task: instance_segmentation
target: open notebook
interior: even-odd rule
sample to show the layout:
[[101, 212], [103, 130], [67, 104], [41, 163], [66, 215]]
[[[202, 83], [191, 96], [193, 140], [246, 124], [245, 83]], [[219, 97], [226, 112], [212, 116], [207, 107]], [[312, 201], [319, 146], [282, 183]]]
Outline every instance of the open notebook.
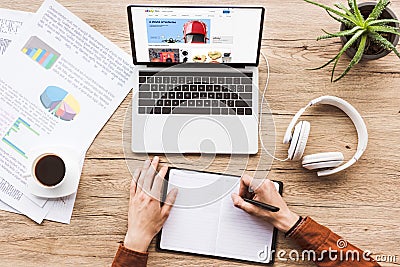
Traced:
[[[158, 237], [157, 248], [162, 251], [174, 251], [192, 253], [227, 258], [263, 263], [272, 263], [275, 249], [276, 230], [272, 225], [249, 214], [233, 206], [231, 194], [238, 191], [240, 177], [227, 175], [171, 168], [168, 173], [168, 184], [165, 188], [164, 195], [176, 186], [179, 190], [175, 204], [171, 211], [170, 215]], [[275, 182], [277, 190], [282, 192], [282, 183]]]

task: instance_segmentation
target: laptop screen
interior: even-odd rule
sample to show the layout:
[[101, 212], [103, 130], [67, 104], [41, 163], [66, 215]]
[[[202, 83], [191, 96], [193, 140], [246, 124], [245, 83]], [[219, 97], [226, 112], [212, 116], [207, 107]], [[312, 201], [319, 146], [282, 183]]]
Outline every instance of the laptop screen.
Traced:
[[167, 65], [183, 63], [224, 63], [230, 65], [240, 64], [245, 65], [258, 65], [262, 31], [264, 11], [264, 7], [212, 7], [178, 6], [174, 7], [160, 6], [140, 6], [130, 5], [128, 11], [134, 64], [144, 64]]

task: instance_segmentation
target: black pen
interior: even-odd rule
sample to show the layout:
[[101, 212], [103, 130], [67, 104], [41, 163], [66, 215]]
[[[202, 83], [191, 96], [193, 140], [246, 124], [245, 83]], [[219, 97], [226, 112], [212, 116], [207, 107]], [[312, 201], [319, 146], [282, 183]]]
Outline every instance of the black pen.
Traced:
[[277, 212], [281, 209], [280, 208], [264, 203], [254, 200], [246, 198], [243, 198], [245, 202], [247, 202], [252, 204], [265, 210], [272, 212]]

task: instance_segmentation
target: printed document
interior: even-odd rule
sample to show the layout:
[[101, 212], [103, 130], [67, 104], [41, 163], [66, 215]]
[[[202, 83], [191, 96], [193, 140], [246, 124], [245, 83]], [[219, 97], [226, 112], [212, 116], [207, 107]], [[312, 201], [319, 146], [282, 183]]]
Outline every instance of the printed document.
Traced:
[[33, 15], [32, 13], [14, 10], [2, 9], [0, 7], [0, 57], [4, 54], [7, 49], [9, 45], [16, 37], [24, 22], [32, 17]]
[[[0, 199], [13, 208], [33, 219], [40, 210], [43, 220], [53, 205], [60, 207], [59, 203], [36, 198], [28, 192], [24, 175], [28, 170], [31, 150], [48, 146], [62, 146], [75, 149], [79, 155], [83, 156], [98, 133], [131, 89], [133, 82], [133, 66], [131, 56], [123, 51], [55, 1], [46, 0], [29, 22], [22, 27], [19, 37], [9, 45], [8, 51], [2, 57], [0, 63], [0, 135]], [[57, 215], [50, 212], [51, 219], [58, 221]], [[73, 204], [68, 203], [64, 207], [72, 211]], [[75, 201], [72, 195], [69, 199], [60, 201]], [[36, 205], [35, 209], [29, 208], [32, 204]], [[59, 218], [60, 221], [66, 222], [65, 218]]]
[[[21, 206], [20, 210], [23, 212], [28, 212], [37, 211], [31, 214], [32, 219], [37, 222], [41, 222], [46, 214], [49, 210], [52, 204], [51, 202], [45, 206], [46, 201], [45, 199], [33, 198], [31, 195], [31, 199], [28, 198], [3, 178], [0, 178], [0, 188], [1, 192], [6, 192], [9, 204]], [[12, 41], [16, 39], [23, 23], [32, 18], [33, 14], [32, 13], [14, 10], [4, 9], [0, 9], [0, 58], [2, 57], [8, 48]], [[20, 213], [8, 205], [0, 201], [0, 209], [12, 212]], [[37, 209], [37, 205], [41, 206], [41, 209]], [[3, 167], [4, 161], [0, 161]]]
[[[63, 223], [69, 223], [72, 213], [74, 203], [76, 197], [76, 193], [70, 196], [59, 199], [52, 200], [47, 204], [45, 208], [38, 209], [36, 205], [25, 197], [21, 192], [17, 193], [26, 200], [19, 200], [19, 202], [14, 199], [10, 199], [8, 203], [16, 203], [13, 205], [21, 205], [20, 209], [26, 213], [30, 213], [33, 220], [39, 223], [43, 220], [43, 216], [47, 215], [45, 219]], [[0, 57], [5, 53], [10, 43], [16, 39], [19, 31], [24, 23], [32, 17], [32, 13], [15, 10], [0, 9]], [[21, 213], [15, 209], [0, 200], [0, 210], [17, 213]], [[18, 191], [15, 189], [4, 180], [2, 180], [0, 185], [2, 188], [5, 184], [9, 191], [17, 192]], [[43, 204], [46, 200], [42, 200]], [[35, 214], [31, 212], [36, 211]]]

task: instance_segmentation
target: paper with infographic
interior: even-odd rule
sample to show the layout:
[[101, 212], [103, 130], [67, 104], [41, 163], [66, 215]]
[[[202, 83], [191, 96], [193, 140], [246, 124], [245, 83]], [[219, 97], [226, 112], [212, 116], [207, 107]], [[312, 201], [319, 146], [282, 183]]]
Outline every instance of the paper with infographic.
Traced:
[[25, 21], [31, 18], [33, 14], [28, 12], [19, 11], [15, 10], [3, 9], [0, 8], [0, 58], [4, 54], [8, 47], [11, 43], [16, 37], [22, 26]]
[[[0, 23], [1, 27], [0, 32], [0, 59], [8, 49], [10, 44], [18, 37], [23, 24], [33, 17], [33, 13], [6, 9], [0, 9]], [[3, 192], [7, 192], [9, 199], [9, 203], [21, 206], [20, 211], [25, 212], [36, 211], [31, 214], [32, 219], [38, 222], [42, 220], [45, 215], [49, 212], [52, 203], [46, 204], [46, 200], [42, 199], [25, 197], [22, 192], [18, 190], [4, 178], [0, 178], [0, 190]], [[11, 132], [17, 130], [21, 122], [20, 120], [16, 120], [12, 126], [8, 130], [7, 135], [2, 137], [2, 142], [11, 144], [10, 141], [12, 139]], [[8, 205], [0, 201], [0, 209], [8, 211], [19, 212]], [[3, 160], [3, 157], [0, 157], [0, 163], [2, 167], [7, 163]], [[0, 125], [3, 120], [0, 116]], [[35, 209], [39, 205], [41, 209]], [[20, 130], [25, 130], [25, 127]]]
[[[0, 199], [8, 205], [40, 223], [48, 214], [51, 219], [68, 223], [71, 215], [75, 194], [67, 198], [49, 201], [36, 198], [28, 192], [24, 175], [28, 170], [29, 154], [33, 149], [51, 146], [61, 146], [73, 148], [83, 157], [98, 133], [131, 89], [134, 69], [131, 56], [123, 51], [55, 1], [46, 0], [27, 25], [22, 26], [18, 39], [12, 42], [0, 62], [0, 104], [0, 185]], [[51, 210], [53, 206], [67, 209], [69, 218], [62, 218]]]

